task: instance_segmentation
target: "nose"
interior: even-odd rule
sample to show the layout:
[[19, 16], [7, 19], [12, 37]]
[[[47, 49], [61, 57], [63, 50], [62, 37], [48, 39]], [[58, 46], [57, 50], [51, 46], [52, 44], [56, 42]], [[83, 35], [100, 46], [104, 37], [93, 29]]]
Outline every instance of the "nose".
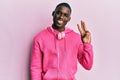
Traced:
[[60, 17], [61, 19], [64, 18], [64, 14], [61, 14]]

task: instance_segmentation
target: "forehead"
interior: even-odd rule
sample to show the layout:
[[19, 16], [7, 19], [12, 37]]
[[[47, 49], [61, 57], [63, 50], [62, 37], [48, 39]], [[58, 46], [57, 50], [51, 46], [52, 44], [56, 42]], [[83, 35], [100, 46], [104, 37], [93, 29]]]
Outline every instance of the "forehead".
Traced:
[[70, 9], [68, 7], [64, 6], [60, 6], [56, 8], [55, 11], [60, 11], [64, 13], [70, 13]]

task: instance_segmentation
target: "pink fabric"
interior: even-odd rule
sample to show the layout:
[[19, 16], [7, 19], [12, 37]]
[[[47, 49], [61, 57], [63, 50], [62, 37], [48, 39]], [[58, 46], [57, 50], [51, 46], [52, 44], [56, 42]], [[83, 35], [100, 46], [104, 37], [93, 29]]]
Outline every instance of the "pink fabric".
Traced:
[[58, 37], [59, 32], [55, 30], [52, 30], [51, 27], [48, 27], [48, 28], [44, 30], [39, 33], [38, 34], [34, 39], [33, 47], [32, 48], [31, 63], [30, 67], [31, 71], [31, 74], [32, 80], [76, 80], [74, 76], [77, 70], [77, 59], [79, 62], [85, 69], [90, 70], [92, 66], [93, 62], [93, 53], [92, 46], [89, 42], [89, 44], [83, 44], [81, 40], [81, 38], [79, 34], [74, 32], [74, 31], [67, 28], [66, 29], [64, 32], [65, 34], [64, 38], [60, 39]]

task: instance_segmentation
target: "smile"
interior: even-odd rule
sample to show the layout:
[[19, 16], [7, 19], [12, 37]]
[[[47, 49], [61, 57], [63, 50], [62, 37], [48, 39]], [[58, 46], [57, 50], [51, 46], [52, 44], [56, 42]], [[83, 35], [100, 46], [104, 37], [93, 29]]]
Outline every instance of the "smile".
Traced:
[[63, 24], [63, 21], [61, 20], [57, 20], [58, 25], [59, 24]]

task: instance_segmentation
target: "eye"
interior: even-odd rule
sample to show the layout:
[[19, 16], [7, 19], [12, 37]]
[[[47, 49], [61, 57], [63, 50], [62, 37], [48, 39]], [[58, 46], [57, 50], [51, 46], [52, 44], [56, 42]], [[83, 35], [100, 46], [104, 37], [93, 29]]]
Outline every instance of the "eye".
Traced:
[[69, 15], [68, 14], [64, 14], [65, 17], [69, 17]]
[[61, 15], [59, 14], [63, 14], [59, 11], [57, 11], [56, 14]]

